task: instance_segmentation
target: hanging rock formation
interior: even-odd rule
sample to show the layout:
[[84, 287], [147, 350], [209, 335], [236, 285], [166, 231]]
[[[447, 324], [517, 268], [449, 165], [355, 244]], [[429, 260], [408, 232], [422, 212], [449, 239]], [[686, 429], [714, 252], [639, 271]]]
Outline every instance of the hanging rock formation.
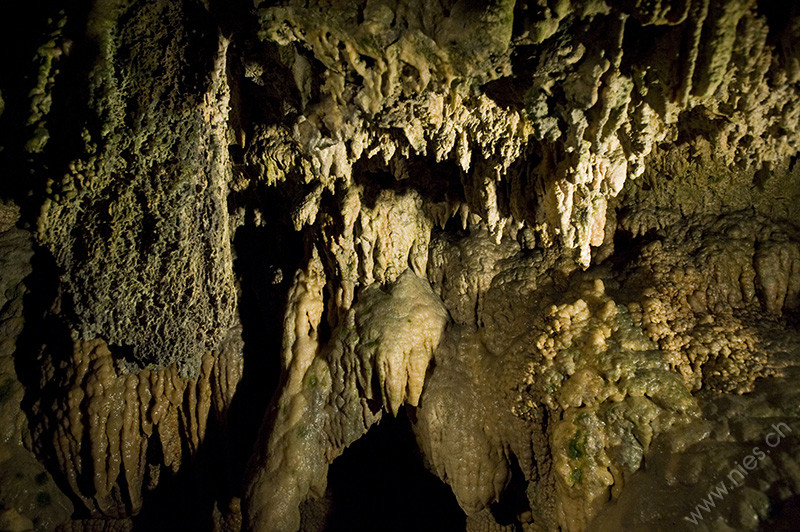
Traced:
[[[796, 393], [800, 289], [800, 7], [758, 0], [508, 0], [218, 1], [85, 0], [66, 7], [47, 0], [27, 6], [26, 37], [8, 45], [7, 71], [20, 73], [0, 87], [0, 530], [151, 530], [187, 527], [200, 530], [309, 531], [333, 527], [339, 501], [329, 486], [329, 466], [363, 435], [405, 418], [425, 467], [450, 489], [468, 530], [651, 530], [666, 527], [755, 530], [791, 522], [799, 491]], [[729, 490], [716, 506], [701, 506], [720, 481]], [[774, 454], [767, 438], [782, 429]]]

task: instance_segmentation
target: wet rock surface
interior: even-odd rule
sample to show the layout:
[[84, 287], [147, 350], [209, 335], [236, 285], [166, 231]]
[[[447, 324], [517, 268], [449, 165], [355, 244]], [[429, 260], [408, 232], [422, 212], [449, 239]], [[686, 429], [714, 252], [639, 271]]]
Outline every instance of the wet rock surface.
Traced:
[[[419, 470], [385, 491], [412, 497], [434, 474], [463, 514], [449, 521], [470, 530], [776, 529], [794, 519], [799, 494], [796, 396], [800, 291], [800, 165], [800, 9], [756, 0], [417, 1], [403, 0], [257, 2], [89, 0], [66, 7], [47, 2], [26, 6], [25, 37], [6, 45], [9, 76], [0, 85], [0, 530], [336, 530], [342, 523], [342, 468], [370, 455], [343, 454], [369, 440], [389, 455], [416, 449]], [[402, 431], [402, 448], [372, 433]], [[709, 493], [735, 477], [724, 497]], [[783, 429], [774, 451], [765, 438]], [[427, 486], [418, 497], [436, 497]]]

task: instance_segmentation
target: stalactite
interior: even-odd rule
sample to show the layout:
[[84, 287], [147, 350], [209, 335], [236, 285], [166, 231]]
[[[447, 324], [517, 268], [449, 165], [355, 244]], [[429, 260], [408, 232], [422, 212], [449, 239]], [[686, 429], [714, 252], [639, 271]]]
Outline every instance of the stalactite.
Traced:
[[48, 357], [43, 361], [41, 387], [48, 392], [33, 407], [37, 416], [33, 434], [39, 455], [53, 457], [69, 488], [78, 496], [90, 513], [98, 517], [127, 518], [140, 512], [144, 491], [157, 488], [160, 475], [174, 474], [197, 454], [204, 441], [210, 415], [223, 422], [242, 372], [241, 354], [234, 349], [204, 355], [197, 378], [182, 379], [176, 364], [162, 369], [145, 369], [135, 372], [127, 371], [102, 339], [76, 343], [71, 357], [62, 363]]

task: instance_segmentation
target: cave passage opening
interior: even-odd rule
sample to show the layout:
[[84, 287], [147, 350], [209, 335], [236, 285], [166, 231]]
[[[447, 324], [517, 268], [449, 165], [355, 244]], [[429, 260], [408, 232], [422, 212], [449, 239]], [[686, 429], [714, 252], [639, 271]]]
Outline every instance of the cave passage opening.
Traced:
[[426, 531], [447, 532], [465, 530], [466, 516], [459, 506], [451, 489], [425, 467], [414, 437], [407, 412], [402, 408], [396, 417], [386, 415], [363, 436], [344, 451], [329, 468], [327, 497], [329, 510], [323, 530], [330, 532], [348, 531], [353, 532], [382, 530], [388, 532]]

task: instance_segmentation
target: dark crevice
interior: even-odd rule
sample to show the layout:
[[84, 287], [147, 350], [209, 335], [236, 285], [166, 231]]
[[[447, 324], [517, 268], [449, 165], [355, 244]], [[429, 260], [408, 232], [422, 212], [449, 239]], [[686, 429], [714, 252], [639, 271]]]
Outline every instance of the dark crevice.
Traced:
[[530, 511], [530, 507], [526, 492], [528, 484], [515, 456], [511, 455], [509, 461], [511, 476], [499, 500], [491, 505], [491, 512], [497, 523], [503, 526], [510, 526], [514, 527], [515, 531], [521, 532], [522, 530], [519, 520], [519, 516], [524, 513]]
[[[69, 330], [64, 321], [54, 313], [62, 304], [59, 282], [60, 271], [56, 266], [52, 256], [45, 250], [36, 247], [31, 263], [32, 272], [24, 281], [28, 289], [24, 299], [23, 310], [24, 326], [18, 338], [14, 355], [14, 370], [25, 391], [20, 407], [27, 417], [31, 432], [43, 434], [34, 445], [33, 452], [45, 466], [62, 492], [69, 496], [76, 510], [76, 517], [88, 517], [88, 512], [79, 498], [70, 488], [65, 474], [60, 467], [56, 456], [47, 442], [56, 413], [52, 411], [43, 416], [38, 412], [43, 407], [63, 401], [61, 375], [57, 374], [52, 378], [45, 378], [42, 367], [45, 357], [50, 358], [52, 365], [57, 368], [70, 362], [73, 347]], [[84, 476], [76, 480], [80, 485], [91, 485], [92, 479]], [[81, 459], [91, 463], [88, 445], [83, 447], [87, 452]]]
[[211, 515], [212, 491], [204, 488], [205, 483], [200, 482], [203, 474], [195, 457], [190, 458], [187, 452], [186, 459], [176, 474], [163, 464], [161, 453], [161, 443], [156, 430], [149, 440], [147, 467], [154, 468], [153, 474], [157, 475], [157, 487], [149, 490], [145, 484], [142, 495], [143, 504], [142, 512], [133, 518], [134, 532], [163, 532], [182, 530], [210, 531], [212, 527]]
[[364, 188], [362, 195], [362, 203], [369, 208], [374, 208], [379, 194], [386, 189], [401, 193], [414, 190], [424, 199], [433, 203], [457, 203], [466, 200], [461, 182], [461, 170], [454, 161], [445, 161], [433, 164], [430, 159], [422, 156], [413, 156], [402, 162], [402, 166], [387, 167], [376, 157], [369, 159], [363, 156], [353, 167], [353, 181]]
[[434, 475], [425, 469], [406, 413], [402, 409], [396, 418], [386, 415], [361, 438], [354, 443], [331, 465], [328, 475], [328, 489], [329, 511], [324, 531], [329, 532], [371, 532], [378, 530], [389, 532], [427, 531], [436, 532], [461, 532], [465, 530], [465, 515], [458, 505], [452, 491]]
[[[639, 256], [640, 249], [662, 237], [657, 230], [653, 229], [648, 230], [645, 234], [639, 235], [635, 235], [629, 231], [624, 229], [619, 228], [614, 232], [613, 241], [613, 245], [614, 253], [605, 261], [611, 264], [612, 271], [619, 273], [623, 272], [628, 265]], [[622, 214], [618, 214], [618, 219], [622, 217]]]
[[[228, 202], [233, 210], [240, 205], [246, 210], [246, 224], [237, 229], [233, 241], [235, 254], [234, 271], [240, 287], [239, 300], [239, 316], [242, 328], [244, 366], [242, 379], [237, 388], [230, 411], [228, 439], [231, 443], [231, 453], [234, 458], [231, 466], [234, 476], [241, 478], [269, 402], [278, 388], [281, 375], [280, 358], [284, 316], [289, 287], [305, 253], [303, 235], [295, 232], [289, 223], [288, 207], [291, 203], [281, 194], [266, 187], [255, 187], [238, 195], [231, 195]], [[257, 210], [270, 218], [270, 224], [258, 226], [254, 221]]]
[[762, 532], [796, 532], [798, 524], [800, 521], [800, 496], [796, 495], [784, 500], [777, 499], [771, 499], [772, 506], [770, 508], [770, 519], [762, 524], [758, 529]]

